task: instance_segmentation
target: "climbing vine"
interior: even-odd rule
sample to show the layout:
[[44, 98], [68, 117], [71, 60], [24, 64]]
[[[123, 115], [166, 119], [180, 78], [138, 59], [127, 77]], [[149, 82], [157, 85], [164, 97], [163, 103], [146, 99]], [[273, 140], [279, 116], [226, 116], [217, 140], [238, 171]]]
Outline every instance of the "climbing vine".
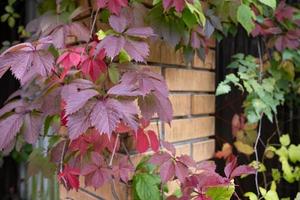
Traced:
[[[0, 78], [9, 70], [19, 81], [21, 88], [10, 96], [0, 111], [0, 148], [2, 156], [28, 149], [28, 144], [35, 145], [39, 138], [49, 138], [48, 146], [33, 149], [28, 159], [29, 175], [34, 175], [41, 172], [45, 178], [57, 173], [58, 180], [67, 190], [78, 189], [84, 185], [98, 188], [110, 182], [113, 189], [115, 182], [131, 185], [134, 200], [158, 199], [230, 199], [235, 194], [235, 178], [261, 172], [258, 166], [259, 160], [249, 165], [239, 165], [238, 160], [232, 153], [230, 144], [226, 144], [222, 152], [217, 153], [218, 157], [227, 159], [223, 175], [217, 174], [215, 162], [209, 161], [197, 163], [187, 155], [177, 156], [173, 145], [158, 138], [158, 134], [148, 128], [151, 119], [155, 114], [162, 122], [171, 124], [172, 116], [172, 107], [167, 86], [162, 76], [139, 66], [135, 63], [146, 63], [150, 50], [148, 42], [152, 40], [161, 40], [169, 44], [177, 50], [182, 49], [187, 63], [197, 54], [203, 60], [213, 40], [219, 41], [231, 34], [235, 34], [240, 24], [248, 34], [258, 38], [259, 57], [239, 54], [234, 56], [230, 67], [237, 70], [237, 74], [229, 74], [217, 89], [217, 95], [228, 93], [234, 85], [247, 95], [244, 102], [244, 114], [235, 116], [234, 127], [235, 145], [239, 152], [250, 155], [257, 152], [256, 146], [260, 136], [260, 122], [264, 114], [271, 122], [275, 118], [278, 106], [284, 103], [288, 94], [298, 95], [300, 83], [297, 77], [300, 60], [300, 13], [298, 8], [287, 5], [284, 1], [268, 0], [211, 0], [207, 1], [193, 0], [156, 0], [152, 1], [130, 0], [101, 0], [89, 1], [88, 8], [80, 7], [75, 0], [45, 0], [39, 6], [39, 17], [30, 22], [22, 32], [26, 40], [4, 50], [0, 57]], [[290, 167], [289, 160], [296, 164], [299, 160], [297, 154], [299, 147], [291, 144], [282, 136], [280, 140], [282, 147], [278, 149], [271, 145], [266, 148], [266, 152], [278, 155], [283, 168], [283, 178], [291, 182], [299, 179], [299, 175], [290, 173], [298, 171], [300, 166]], [[279, 179], [274, 176], [271, 189], [259, 187], [257, 194], [245, 193], [251, 199], [276, 199], [276, 183]], [[1, 20], [13, 28], [19, 16], [13, 9], [14, 1], [9, 1]], [[154, 153], [150, 156], [146, 156], [135, 167], [130, 158], [129, 151], [145, 152], [151, 149]], [[179, 186], [175, 193], [168, 194], [167, 183], [171, 181], [177, 181]], [[87, 13], [90, 18], [89, 23], [83, 21]], [[118, 200], [118, 194], [113, 190], [114, 198]], [[84, 177], [84, 182], [79, 182], [79, 176]], [[129, 146], [127, 141], [133, 141], [133, 145]]]

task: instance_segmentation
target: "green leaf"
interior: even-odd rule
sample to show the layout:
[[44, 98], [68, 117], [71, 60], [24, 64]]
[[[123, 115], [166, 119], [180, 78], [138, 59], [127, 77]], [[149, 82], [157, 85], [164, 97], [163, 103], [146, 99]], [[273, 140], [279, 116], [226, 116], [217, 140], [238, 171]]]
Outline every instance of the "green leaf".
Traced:
[[280, 143], [284, 146], [288, 146], [289, 145], [291, 141], [290, 142], [290, 138], [288, 134], [284, 134], [286, 135], [282, 135], [279, 140], [280, 140]]
[[264, 197], [265, 200], [279, 200], [279, 199], [278, 195], [276, 191], [271, 190], [269, 191], [268, 191], [266, 195]]
[[96, 34], [99, 40], [103, 40], [106, 36], [106, 34], [101, 28]]
[[186, 10], [185, 8], [182, 14], [182, 18], [185, 23], [189, 28], [193, 28], [193, 25], [194, 27], [197, 23], [197, 18], [192, 14], [190, 10], [186, 8]]
[[265, 189], [261, 187], [259, 187], [259, 190], [262, 195], [265, 196], [267, 192], [266, 189]]
[[208, 188], [206, 192], [206, 196], [210, 197], [213, 200], [230, 200], [234, 192], [235, 187], [233, 186], [235, 185], [229, 185], [231, 186], [217, 187], [212, 187]]
[[255, 15], [254, 14], [250, 7], [244, 4], [241, 4], [238, 8], [237, 15], [237, 19], [240, 24], [244, 27], [248, 34], [254, 29], [255, 25], [253, 21]]
[[45, 157], [43, 154], [42, 149], [34, 149], [30, 155], [28, 161], [27, 173], [29, 177], [35, 175], [40, 172], [41, 172], [44, 177], [48, 178], [52, 178], [56, 168], [55, 164], [50, 162], [48, 157]]
[[300, 200], [300, 192], [298, 192], [296, 197], [295, 200]]
[[5, 22], [8, 18], [10, 15], [7, 13], [1, 16], [1, 22]]
[[153, 0], [153, 5], [155, 5], [161, 2], [161, 0]]
[[138, 198], [140, 200], [150, 200], [148, 199], [155, 200], [160, 200], [160, 191], [158, 187], [158, 184], [161, 182], [153, 175], [148, 174], [144, 173], [142, 173], [136, 175], [133, 180], [133, 185], [135, 194]]
[[244, 194], [244, 196], [249, 198], [249, 200], [258, 200], [258, 198], [256, 194], [252, 192], [248, 192]]
[[288, 149], [289, 159], [294, 163], [299, 162], [300, 160], [300, 145], [297, 146], [293, 144], [291, 145], [290, 145]]
[[13, 7], [12, 7], [8, 5], [6, 6], [5, 7], [5, 11], [9, 13], [13, 13], [14, 11]]
[[270, 7], [275, 10], [276, 6], [276, 0], [259, 0], [260, 2]]
[[131, 57], [130, 56], [125, 50], [121, 50], [121, 52], [119, 54], [119, 61], [120, 63], [129, 62], [131, 61]]
[[13, 17], [9, 17], [8, 20], [8, 24], [12, 29], [14, 27], [16, 22], [14, 18]]
[[254, 152], [254, 148], [251, 146], [247, 144], [243, 143], [240, 141], [236, 141], [235, 143], [234, 141], [234, 146], [236, 147], [238, 151], [247, 155], [252, 155]]
[[276, 169], [272, 168], [272, 177], [275, 182], [279, 182], [281, 178], [281, 174], [279, 170], [280, 169]]
[[186, 2], [187, 7], [190, 11], [196, 18], [198, 23], [202, 23], [201, 24], [204, 28], [206, 21], [206, 19], [202, 9], [201, 2], [200, 4], [199, 0], [194, 0], [193, 4], [190, 3], [186, 1], [185, 4]]
[[231, 91], [231, 87], [227, 84], [223, 82], [221, 82], [218, 86], [216, 90], [216, 96], [217, 96], [229, 93]]
[[115, 66], [113, 65], [108, 68], [109, 77], [112, 82], [113, 83], [115, 84], [119, 82], [120, 75], [119, 72], [118, 68]]

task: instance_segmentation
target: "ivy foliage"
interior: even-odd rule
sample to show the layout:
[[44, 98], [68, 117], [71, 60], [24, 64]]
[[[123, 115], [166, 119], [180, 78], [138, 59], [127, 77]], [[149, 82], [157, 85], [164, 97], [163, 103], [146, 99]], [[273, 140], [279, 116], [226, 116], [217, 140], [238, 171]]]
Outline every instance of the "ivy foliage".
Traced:
[[273, 121], [273, 116], [277, 114], [277, 107], [283, 104], [284, 100], [285, 90], [280, 84], [281, 79], [272, 76], [272, 71], [268, 69], [265, 69], [265, 66], [260, 66], [259, 61], [255, 57], [251, 56], [245, 56], [242, 54], [238, 54], [233, 57], [233, 61], [228, 68], [237, 69], [237, 76], [233, 73], [226, 76], [225, 80], [219, 84], [215, 94], [220, 95], [228, 93], [231, 91], [231, 85], [235, 86], [244, 93], [246, 93], [246, 98], [243, 105], [246, 117], [250, 123], [256, 123], [261, 119], [262, 115], [266, 115], [271, 122]]

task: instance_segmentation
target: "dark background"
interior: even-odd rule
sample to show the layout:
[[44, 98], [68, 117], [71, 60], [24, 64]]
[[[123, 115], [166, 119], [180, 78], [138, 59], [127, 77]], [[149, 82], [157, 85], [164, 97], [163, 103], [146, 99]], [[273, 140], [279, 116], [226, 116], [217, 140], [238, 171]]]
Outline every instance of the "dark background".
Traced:
[[[216, 80], [217, 84], [224, 79], [225, 75], [231, 72], [225, 67], [230, 63], [232, 54], [240, 53], [251, 54], [257, 57], [257, 39], [249, 38], [245, 32], [240, 28], [236, 37], [229, 37], [225, 39], [217, 45], [216, 64]], [[216, 106], [216, 129], [217, 149], [221, 149], [223, 141], [227, 141], [232, 142], [231, 127], [231, 120], [234, 114], [242, 112], [241, 106], [243, 99], [238, 91], [234, 91], [228, 95], [217, 97]], [[19, 179], [18, 170], [18, 164], [10, 157], [5, 157], [4, 164], [0, 169], [0, 200], [17, 199]], [[279, 117], [279, 121], [283, 122], [280, 127], [287, 133], [291, 133], [294, 141], [300, 141], [299, 126], [300, 113], [299, 108], [295, 105], [293, 105], [293, 110], [286, 106], [280, 108]], [[18, 89], [19, 85], [12, 75], [8, 71], [0, 80], [0, 108], [11, 93]], [[17, 11], [21, 16], [17, 23], [23, 24], [34, 16], [34, 7], [32, 4], [33, 0], [28, 0], [24, 1], [17, 1]], [[0, 22], [0, 43], [6, 40], [10, 41], [19, 40], [17, 31], [9, 28], [6, 24]], [[298, 190], [298, 184], [290, 185], [292, 184], [280, 184], [280, 193], [285, 195], [288, 194], [294, 196]], [[263, 130], [268, 130], [263, 132], [263, 140], [269, 137], [275, 128], [266, 121], [268, 120], [263, 120]], [[253, 179], [248, 181], [242, 181], [249, 184], [240, 185], [239, 187], [240, 193], [244, 187], [249, 191], [254, 189], [254, 183]], [[3, 14], [6, 1], [0, 0], [0, 15]], [[299, 3], [299, 0], [290, 0], [289, 3]]]

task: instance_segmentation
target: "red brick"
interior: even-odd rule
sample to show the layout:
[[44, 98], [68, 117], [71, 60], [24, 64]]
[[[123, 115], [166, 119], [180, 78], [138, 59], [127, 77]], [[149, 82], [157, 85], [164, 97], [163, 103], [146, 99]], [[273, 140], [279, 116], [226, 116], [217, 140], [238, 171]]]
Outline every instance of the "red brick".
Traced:
[[168, 141], [172, 142], [181, 141], [198, 138], [210, 136], [214, 134], [215, 124], [215, 118], [213, 117], [197, 117], [199, 118], [185, 119], [181, 119], [173, 120], [171, 124], [171, 127], [167, 125], [165, 127], [165, 140]]
[[213, 95], [192, 95], [192, 114], [196, 115], [197, 114], [210, 114], [215, 112], [215, 96]]
[[213, 72], [202, 71], [196, 70], [191, 70], [179, 69], [170, 68], [166, 69], [166, 81], [168, 86], [170, 90], [177, 91], [214, 91], [215, 89], [215, 73]]
[[209, 159], [213, 157], [214, 156], [215, 148], [215, 140], [211, 139], [209, 140], [196, 143], [193, 144], [193, 156], [194, 160], [198, 162], [201, 161]]

